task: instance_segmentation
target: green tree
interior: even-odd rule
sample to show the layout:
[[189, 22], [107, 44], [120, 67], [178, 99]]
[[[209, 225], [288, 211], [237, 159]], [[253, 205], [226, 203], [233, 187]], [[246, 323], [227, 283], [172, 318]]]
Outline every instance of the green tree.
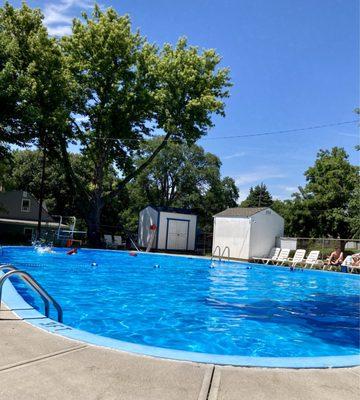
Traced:
[[[128, 223], [128, 227], [132, 229], [136, 228], [139, 211], [148, 204], [186, 208], [194, 210], [199, 216], [199, 225], [204, 229], [210, 230], [212, 223], [212, 215], [228, 207], [235, 207], [238, 196], [238, 190], [233, 179], [228, 177], [222, 179], [220, 175], [221, 162], [218, 157], [210, 153], [206, 153], [203, 148], [195, 144], [191, 145], [170, 142], [164, 150], [160, 153], [149, 167], [144, 171], [131, 183], [127, 187], [130, 199], [129, 204], [131, 211], [125, 210], [122, 214], [122, 219]], [[136, 162], [140, 164], [145, 161], [164, 138], [159, 137], [142, 144], [143, 156]]]
[[350, 228], [350, 233], [352, 238], [360, 238], [360, 183], [358, 178], [355, 188], [351, 197], [349, 201], [349, 211], [348, 220]]
[[252, 186], [250, 189], [249, 194], [245, 200], [241, 203], [241, 207], [269, 207], [272, 205], [273, 201], [272, 197], [264, 183], [259, 184], [261, 185], [257, 185], [253, 188]]
[[65, 128], [70, 108], [71, 78], [66, 67], [60, 46], [56, 39], [49, 37], [42, 21], [43, 17], [39, 9], [30, 9], [24, 2], [20, 9], [15, 9], [7, 1], [0, 11], [0, 142], [21, 145], [32, 143], [42, 147], [47, 136], [47, 147], [57, 144], [57, 132]]
[[[78, 97], [72, 111], [80, 118], [72, 120], [75, 135], [81, 147], [81, 152], [88, 162], [91, 176], [91, 186], [86, 189], [68, 161], [66, 142], [61, 149], [68, 181], [73, 191], [82, 194], [81, 206], [88, 226], [88, 236], [92, 245], [99, 245], [102, 212], [118, 195], [123, 196], [126, 185], [146, 168], [166, 145], [170, 139], [193, 143], [208, 131], [212, 124], [212, 114], [224, 114], [223, 98], [228, 97], [229, 78], [227, 69], [218, 69], [220, 58], [213, 50], [199, 51], [197, 47], [188, 46], [185, 39], [180, 39], [176, 46], [166, 45], [161, 50], [150, 44], [138, 33], [132, 33], [129, 16], [120, 16], [111, 8], [104, 13], [96, 5], [91, 18], [84, 14], [84, 21], [74, 20], [72, 35], [63, 39], [63, 48], [69, 65], [76, 82]], [[138, 166], [134, 161], [141, 152], [140, 146], [156, 129], [164, 131], [163, 139], [150, 155]], [[112, 190], [106, 191], [104, 187], [104, 174], [114, 164], [122, 179]]]
[[[43, 17], [38, 9], [33, 10], [23, 3], [20, 9], [16, 9], [6, 2], [4, 7], [0, 9], [0, 148], [0, 153], [4, 154], [8, 144], [16, 144], [22, 146], [29, 143], [34, 144], [43, 150], [42, 167], [42, 180], [44, 184], [46, 157], [57, 149], [59, 144], [58, 133], [66, 131], [67, 120], [69, 116], [72, 93], [71, 85], [72, 81], [65, 64], [61, 48], [56, 39], [49, 37], [42, 21]], [[43, 201], [44, 193], [42, 189], [39, 196], [39, 202]], [[40, 235], [41, 226], [39, 221], [38, 231]], [[41, 219], [41, 208], [39, 208], [39, 220]]]
[[288, 212], [290, 232], [302, 236], [315, 237], [322, 237], [347, 238], [353, 236], [357, 229], [358, 223], [358, 211], [359, 171], [358, 167], [351, 165], [348, 159], [348, 155], [343, 148], [335, 147], [330, 150], [320, 150], [314, 165], [308, 169], [305, 173], [307, 183], [304, 188], [299, 187], [299, 193], [295, 193]]

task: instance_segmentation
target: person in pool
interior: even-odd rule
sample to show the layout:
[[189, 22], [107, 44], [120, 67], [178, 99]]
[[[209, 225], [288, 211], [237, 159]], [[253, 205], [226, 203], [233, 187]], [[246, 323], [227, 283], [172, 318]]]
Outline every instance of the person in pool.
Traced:
[[78, 251], [77, 248], [74, 248], [72, 249], [65, 254], [69, 255], [77, 254]]
[[341, 250], [341, 248], [337, 247], [334, 252], [332, 252], [328, 260], [328, 265], [340, 266], [342, 263], [344, 259], [343, 253]]

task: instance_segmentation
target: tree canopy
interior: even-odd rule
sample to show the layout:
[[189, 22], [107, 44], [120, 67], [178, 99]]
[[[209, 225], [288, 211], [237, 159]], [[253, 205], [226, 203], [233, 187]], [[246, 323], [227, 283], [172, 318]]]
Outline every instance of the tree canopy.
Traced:
[[39, 10], [29, 8], [24, 2], [18, 10], [7, 3], [0, 10], [0, 147], [0, 151], [3, 155], [8, 144], [24, 145], [30, 143], [42, 145], [46, 135], [48, 143], [56, 144], [57, 138], [56, 133], [60, 130], [64, 130], [69, 111], [71, 90], [70, 88], [71, 78], [67, 70], [61, 48], [57, 40], [48, 36], [47, 31], [43, 24], [43, 16]]
[[241, 204], [242, 207], [269, 207], [272, 205], [273, 201], [272, 197], [265, 184], [263, 183], [260, 184], [250, 188], [249, 194], [247, 197]]
[[[221, 58], [212, 50], [205, 50], [201, 52], [198, 48], [188, 45], [186, 39], [180, 39], [175, 46], [166, 45], [161, 49], [149, 43], [137, 32], [132, 34], [129, 16], [120, 16], [111, 8], [103, 12], [96, 5], [91, 17], [84, 14], [84, 20], [74, 20], [72, 35], [63, 39], [62, 44], [66, 59], [77, 86], [79, 95], [72, 111], [78, 116], [78, 121], [73, 120], [74, 135], [81, 145], [81, 152], [88, 161], [92, 177], [92, 190], [85, 190], [69, 162], [65, 164], [69, 184], [73, 185], [74, 190], [83, 194], [84, 217], [87, 222], [90, 241], [97, 245], [100, 239], [99, 230], [102, 210], [114, 197], [122, 194], [126, 185], [147, 167], [170, 140], [184, 141], [192, 143], [205, 134], [212, 125], [212, 114], [224, 114], [224, 104], [222, 99], [228, 96], [229, 79], [228, 70], [217, 68]], [[141, 153], [141, 144], [152, 135], [155, 129], [164, 131], [163, 139], [141, 164], [133, 163]], [[113, 164], [122, 178], [115, 188], [105, 192], [103, 179], [105, 171]], [[64, 147], [63, 158], [68, 157]]]
[[314, 165], [307, 169], [304, 174], [307, 182], [304, 187], [300, 187], [298, 192], [293, 195], [293, 199], [282, 202], [277, 202], [272, 206], [285, 217], [287, 234], [296, 236], [311, 237], [325, 237], [344, 238], [359, 237], [359, 190], [360, 186], [359, 177], [359, 168], [349, 162], [348, 155], [343, 148], [335, 147], [330, 150], [319, 150]]

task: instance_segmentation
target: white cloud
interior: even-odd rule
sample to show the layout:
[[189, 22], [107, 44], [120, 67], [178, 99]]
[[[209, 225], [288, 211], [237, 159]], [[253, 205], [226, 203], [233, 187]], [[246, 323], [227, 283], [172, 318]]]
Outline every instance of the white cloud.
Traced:
[[53, 2], [46, 3], [44, 9], [44, 22], [48, 29], [49, 35], [59, 36], [66, 35], [71, 33], [71, 27], [72, 21], [74, 17], [75, 11], [82, 11], [93, 7], [93, 1], [87, 0], [61, 0], [57, 3]]
[[266, 181], [268, 179], [281, 178], [285, 178], [286, 175], [271, 167], [258, 167], [252, 171], [244, 173], [234, 178], [236, 183], [239, 186], [251, 183], [258, 183]]
[[236, 152], [236, 153], [225, 156], [222, 157], [223, 160], [228, 160], [230, 159], [242, 157], [246, 155], [246, 153], [244, 152]]
[[294, 193], [294, 192], [298, 191], [298, 187], [294, 186], [285, 185], [281, 184], [282, 185], [273, 185], [273, 187], [280, 189], [285, 192]]
[[61, 36], [70, 35], [71, 33], [71, 26], [67, 25], [61, 25], [63, 26], [49, 27], [48, 26], [48, 31], [51, 36]]
[[[276, 168], [272, 166], [261, 166], [249, 171], [244, 173], [240, 175], [234, 177], [236, 185], [238, 186], [240, 191], [239, 202], [243, 201], [249, 193], [250, 187], [263, 182], [269, 187], [267, 181], [275, 179], [282, 179], [286, 178], [286, 174], [283, 173]], [[280, 186], [279, 184], [275, 186]]]
[[359, 134], [345, 133], [339, 133], [340, 136], [344, 136], [356, 138], [359, 138], [360, 136]]
[[279, 200], [283, 201], [289, 199], [289, 196], [285, 194], [286, 195], [282, 194], [273, 194], [272, 196], [273, 200]]

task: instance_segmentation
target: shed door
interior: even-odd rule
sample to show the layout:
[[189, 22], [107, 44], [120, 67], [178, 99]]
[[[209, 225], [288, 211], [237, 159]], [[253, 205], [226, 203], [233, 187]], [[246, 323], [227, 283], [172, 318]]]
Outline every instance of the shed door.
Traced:
[[168, 219], [168, 226], [167, 245], [167, 249], [174, 250], [186, 250], [187, 248], [188, 233], [189, 225], [189, 221], [172, 219]]

